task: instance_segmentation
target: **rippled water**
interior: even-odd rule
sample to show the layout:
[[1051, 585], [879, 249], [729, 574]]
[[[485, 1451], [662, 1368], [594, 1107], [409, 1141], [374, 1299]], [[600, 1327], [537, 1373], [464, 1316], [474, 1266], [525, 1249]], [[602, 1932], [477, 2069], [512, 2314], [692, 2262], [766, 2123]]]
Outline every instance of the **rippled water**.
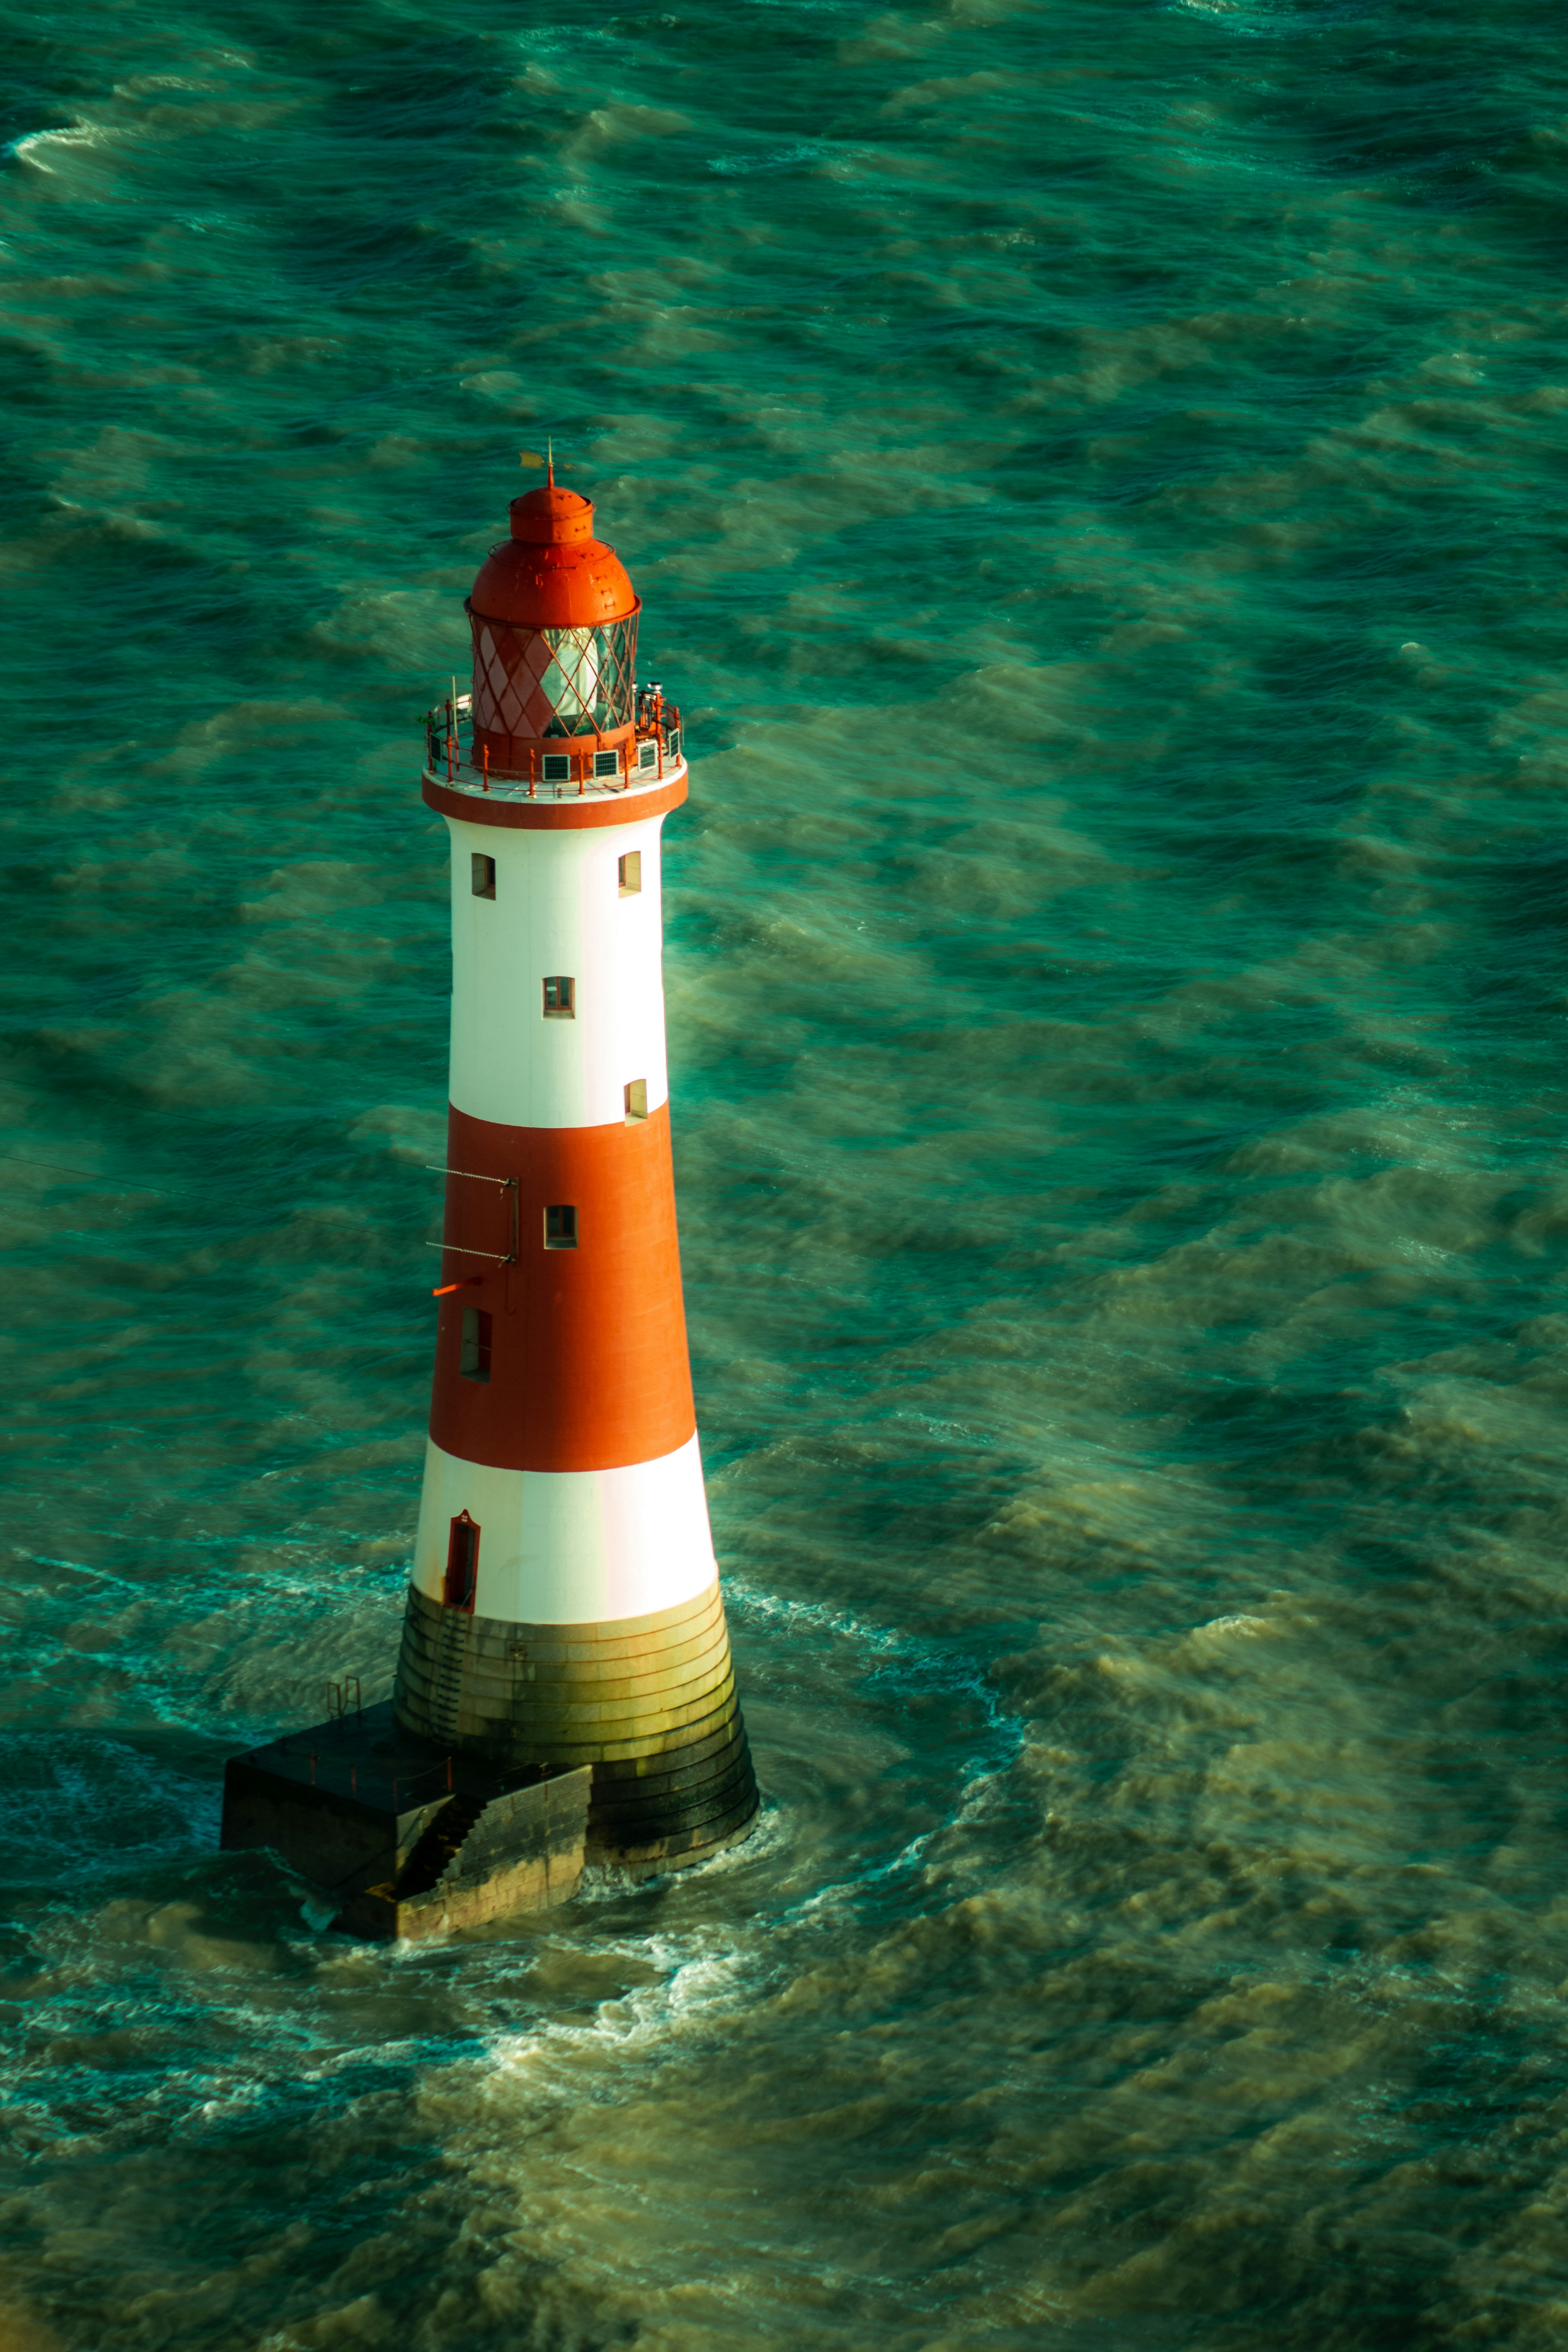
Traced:
[[[0, 1068], [10, 1460], [5, 1723], [4, 2352], [1071, 2347], [1181, 2352], [1552, 2346], [1568, 2325], [1564, 1620], [1563, 494], [1568, 360], [1561, 26], [1546, 9], [966, 0], [876, 14], [847, 0], [701, 0], [641, 14], [256, 1], [161, 16], [132, 5], [12, 12], [1, 209], [13, 447], [5, 547], [9, 985]], [[417, 801], [414, 716], [463, 656], [462, 597], [532, 446], [552, 430], [647, 599], [643, 662], [687, 707], [695, 791], [668, 830], [671, 1083], [699, 1405], [766, 1822], [711, 1867], [438, 1948], [371, 1950], [316, 1931], [279, 1865], [214, 1852], [224, 1755], [320, 1707], [329, 1675], [389, 1682], [421, 1462], [445, 1055], [444, 837]]]

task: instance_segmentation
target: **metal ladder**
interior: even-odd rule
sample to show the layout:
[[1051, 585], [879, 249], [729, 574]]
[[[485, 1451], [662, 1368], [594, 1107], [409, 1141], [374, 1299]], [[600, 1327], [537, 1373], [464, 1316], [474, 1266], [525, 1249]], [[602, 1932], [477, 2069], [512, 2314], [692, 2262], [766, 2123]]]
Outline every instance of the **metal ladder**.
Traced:
[[437, 1641], [432, 1706], [433, 1727], [437, 1738], [453, 1739], [457, 1736], [469, 1620], [466, 1612], [449, 1607], [443, 1610]]

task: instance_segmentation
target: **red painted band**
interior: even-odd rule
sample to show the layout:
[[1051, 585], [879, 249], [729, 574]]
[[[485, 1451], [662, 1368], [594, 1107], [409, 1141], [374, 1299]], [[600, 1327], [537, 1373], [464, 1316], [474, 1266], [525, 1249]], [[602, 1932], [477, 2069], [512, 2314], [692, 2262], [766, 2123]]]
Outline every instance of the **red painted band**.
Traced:
[[[434, 1441], [451, 1455], [503, 1468], [569, 1472], [616, 1467], [662, 1457], [689, 1441], [696, 1428], [680, 1279], [668, 1105], [626, 1125], [557, 1129], [507, 1127], [449, 1109], [447, 1165], [473, 1174], [447, 1177], [445, 1241], [487, 1256], [446, 1255], [444, 1279], [484, 1266], [479, 1285], [440, 1300], [430, 1430]], [[464, 1313], [489, 1316], [489, 1381], [463, 1375]], [[552, 1205], [575, 1208], [576, 1247], [545, 1247], [545, 1210]], [[495, 1264], [512, 1249], [514, 1199], [519, 1262]], [[518, 1179], [516, 1193], [475, 1176]]]
[[441, 814], [476, 824], [521, 829], [578, 829], [622, 824], [664, 814], [684, 802], [689, 791], [685, 772], [676, 779], [651, 788], [631, 788], [613, 798], [516, 801], [447, 790], [426, 774], [421, 782], [425, 803]]

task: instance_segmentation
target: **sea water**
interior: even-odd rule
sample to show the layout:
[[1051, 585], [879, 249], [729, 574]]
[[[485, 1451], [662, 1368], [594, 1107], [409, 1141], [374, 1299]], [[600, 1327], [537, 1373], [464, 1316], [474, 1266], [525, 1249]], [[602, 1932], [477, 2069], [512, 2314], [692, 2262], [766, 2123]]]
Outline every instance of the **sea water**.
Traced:
[[[667, 6], [13, 5], [0, 181], [10, 443], [4, 557], [7, 993], [0, 1074], [6, 1383], [3, 2344], [8, 2352], [1317, 2352], [1555, 2345], [1568, 2325], [1564, 1003], [1568, 121], [1552, 11], [1348, 0], [674, 0]], [[276, 1859], [215, 1850], [225, 1755], [323, 1711], [330, 1677], [389, 1687], [422, 1461], [446, 1072], [445, 836], [418, 799], [418, 715], [465, 662], [464, 593], [547, 436], [646, 599], [640, 662], [685, 711], [693, 791], [668, 828], [667, 992], [685, 1277], [710, 1490], [765, 1811], [755, 1837], [709, 1867], [446, 1945], [386, 1950], [332, 1935]]]

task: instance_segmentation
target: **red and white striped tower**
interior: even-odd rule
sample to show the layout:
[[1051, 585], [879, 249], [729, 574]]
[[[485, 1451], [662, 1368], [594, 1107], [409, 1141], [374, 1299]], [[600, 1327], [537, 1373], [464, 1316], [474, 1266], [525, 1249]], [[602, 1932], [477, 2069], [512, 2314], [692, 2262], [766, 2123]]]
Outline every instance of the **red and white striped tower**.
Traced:
[[432, 720], [423, 793], [451, 833], [453, 982], [445, 1241], [429, 1445], [395, 1705], [406, 1731], [518, 1768], [594, 1767], [588, 1853], [633, 1866], [696, 1859], [745, 1833], [759, 1801], [735, 1690], [699, 1454], [681, 1292], [669, 1132], [661, 967], [660, 835], [664, 816], [688, 794], [678, 712], [633, 677], [638, 601], [615, 551], [594, 538], [592, 505], [550, 481], [510, 504], [511, 537], [490, 552], [469, 599], [474, 687]]

